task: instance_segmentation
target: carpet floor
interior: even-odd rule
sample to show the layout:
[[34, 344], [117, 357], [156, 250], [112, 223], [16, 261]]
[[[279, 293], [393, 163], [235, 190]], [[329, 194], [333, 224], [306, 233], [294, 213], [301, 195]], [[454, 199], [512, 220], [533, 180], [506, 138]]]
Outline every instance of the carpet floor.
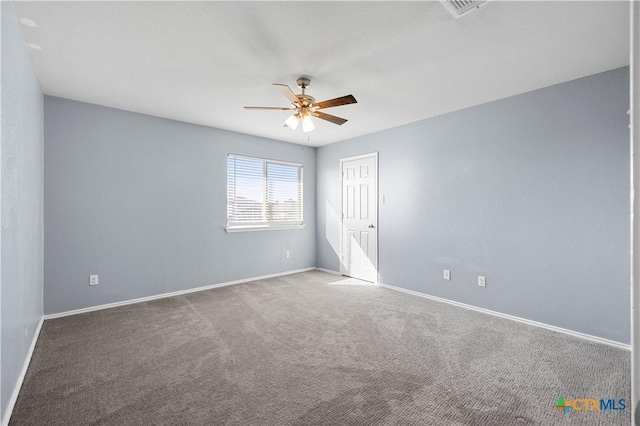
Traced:
[[630, 424], [631, 409], [562, 412], [553, 408], [559, 398], [630, 399], [630, 352], [624, 350], [371, 285], [358, 285], [358, 281], [315, 271], [306, 272], [45, 321], [10, 423], [14, 425], [495, 425]]

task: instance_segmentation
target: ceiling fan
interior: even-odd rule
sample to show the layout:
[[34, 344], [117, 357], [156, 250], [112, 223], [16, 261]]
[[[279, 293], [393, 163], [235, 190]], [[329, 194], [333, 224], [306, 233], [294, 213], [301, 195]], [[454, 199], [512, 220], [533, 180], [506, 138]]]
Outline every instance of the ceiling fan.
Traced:
[[342, 118], [319, 111], [323, 109], [355, 103], [358, 102], [352, 94], [320, 102], [316, 102], [314, 97], [304, 93], [310, 83], [310, 79], [306, 77], [301, 77], [297, 79], [297, 85], [301, 88], [302, 94], [295, 94], [287, 85], [278, 83], [272, 83], [290, 102], [290, 107], [267, 107], [247, 106], [243, 107], [248, 110], [273, 110], [292, 111], [293, 113], [285, 122], [284, 126], [295, 130], [301, 120], [303, 133], [312, 131], [315, 127], [310, 117], [316, 117], [336, 124], [341, 125], [349, 120]]

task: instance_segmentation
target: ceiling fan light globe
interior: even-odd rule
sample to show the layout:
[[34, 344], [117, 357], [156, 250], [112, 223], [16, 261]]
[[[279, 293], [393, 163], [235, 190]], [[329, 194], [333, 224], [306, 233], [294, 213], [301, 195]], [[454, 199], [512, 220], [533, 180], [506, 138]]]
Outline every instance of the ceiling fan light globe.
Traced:
[[305, 115], [303, 119], [302, 126], [303, 132], [308, 132], [313, 131], [315, 127], [312, 120], [311, 121], [311, 116], [307, 114], [308, 115]]
[[299, 123], [299, 121], [298, 117], [294, 114], [295, 115], [291, 115], [285, 122], [285, 126], [291, 129], [291, 130], [295, 130], [297, 127]]

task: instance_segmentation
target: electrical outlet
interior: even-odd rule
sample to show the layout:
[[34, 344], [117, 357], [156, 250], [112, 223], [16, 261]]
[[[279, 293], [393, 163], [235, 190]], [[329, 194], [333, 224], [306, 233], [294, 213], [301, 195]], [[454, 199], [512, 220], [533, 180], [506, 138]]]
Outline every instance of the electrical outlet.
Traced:
[[290, 252], [291, 251], [287, 250], [285, 252], [285, 258], [290, 258]]
[[482, 287], [486, 287], [486, 277], [484, 276], [478, 276], [478, 286]]
[[89, 285], [92, 286], [98, 285], [99, 283], [98, 275], [90, 275], [89, 278]]
[[451, 271], [446, 269], [444, 270], [443, 271], [443, 279], [446, 280], [450, 280], [451, 278]]

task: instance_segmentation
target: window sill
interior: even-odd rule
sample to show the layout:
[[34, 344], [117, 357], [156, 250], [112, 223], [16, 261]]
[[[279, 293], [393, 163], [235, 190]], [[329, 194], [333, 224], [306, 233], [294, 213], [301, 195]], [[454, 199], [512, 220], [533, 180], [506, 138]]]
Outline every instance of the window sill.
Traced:
[[301, 225], [293, 225], [271, 226], [242, 226], [226, 227], [225, 230], [228, 233], [244, 232], [261, 231], [272, 231], [283, 230], [302, 229], [306, 226], [303, 224]]

